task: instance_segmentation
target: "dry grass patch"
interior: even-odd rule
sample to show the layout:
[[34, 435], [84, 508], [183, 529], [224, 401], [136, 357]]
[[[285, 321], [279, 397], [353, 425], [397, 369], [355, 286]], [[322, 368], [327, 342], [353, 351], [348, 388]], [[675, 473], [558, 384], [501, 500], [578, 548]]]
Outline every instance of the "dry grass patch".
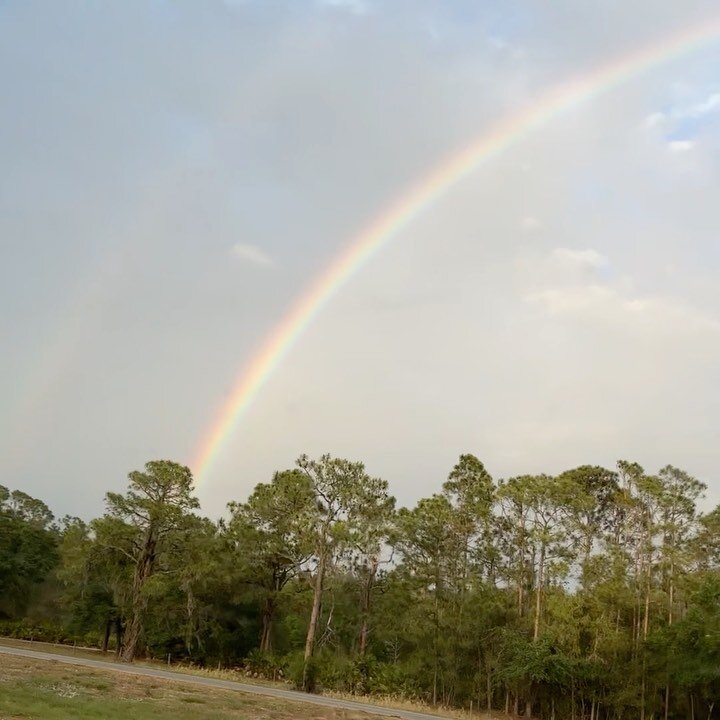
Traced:
[[[498, 711], [490, 715], [477, 711], [471, 712], [448, 708], [434, 708], [424, 704], [395, 697], [363, 696], [328, 691], [322, 694], [328, 697], [364, 703], [384, 708], [395, 708], [414, 712], [434, 714], [456, 720], [496, 720], [507, 717]], [[229, 669], [202, 668], [190, 665], [175, 664], [170, 667], [159, 661], [139, 660], [134, 665], [173, 671], [181, 674], [226, 680], [266, 687], [289, 688], [286, 682], [249, 678], [244, 673]], [[0, 645], [27, 649], [60, 655], [112, 662], [114, 656], [92, 648], [75, 648], [71, 646], [0, 638]], [[326, 712], [321, 707], [302, 704], [303, 713], [299, 715], [292, 714], [286, 715], [278, 714], [277, 702], [245, 695], [254, 699], [259, 707], [269, 703], [273, 706], [268, 712], [276, 713], [258, 717], [277, 718], [295, 718], [323, 720], [342, 718], [346, 720], [366, 719], [372, 716], [365, 713], [351, 713], [346, 710], [344, 715], [329, 708]], [[147, 687], [139, 697], [132, 694], [139, 678], [116, 673], [115, 686], [126, 700], [158, 699], [151, 694], [153, 690], [167, 691], [165, 682], [155, 679], [143, 678]], [[205, 689], [191, 689], [194, 695], [179, 696], [177, 700], [181, 707], [203, 706]], [[76, 668], [79, 672], [88, 677], [92, 671], [84, 668]], [[207, 717], [243, 717], [243, 715], [211, 715]], [[3, 656], [0, 656], [0, 683], [2, 683], [2, 669]], [[206, 717], [191, 713], [188, 717]], [[207, 692], [228, 692], [220, 689]], [[0, 714], [0, 720], [4, 720], [4, 716]]]
[[13, 718], [56, 720], [74, 718], [92, 720], [149, 720], [154, 717], [163, 720], [251, 720], [372, 720], [377, 717], [369, 714], [254, 696], [235, 691], [187, 686], [179, 683], [57, 663], [5, 655], [0, 657], [0, 719]]

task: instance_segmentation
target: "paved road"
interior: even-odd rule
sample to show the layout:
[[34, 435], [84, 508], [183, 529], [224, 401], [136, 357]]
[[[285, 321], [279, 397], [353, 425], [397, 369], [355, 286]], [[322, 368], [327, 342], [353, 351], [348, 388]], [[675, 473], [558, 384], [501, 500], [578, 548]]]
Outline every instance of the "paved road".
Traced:
[[294, 691], [192, 675], [152, 668], [41, 652], [11, 647], [0, 646], [0, 654], [5, 654], [40, 660], [46, 660], [128, 674], [170, 680], [177, 682], [255, 694], [295, 702], [302, 702], [349, 710], [366, 712], [379, 716], [400, 718], [404, 720], [439, 720], [437, 715], [384, 707], [360, 702], [349, 701]]

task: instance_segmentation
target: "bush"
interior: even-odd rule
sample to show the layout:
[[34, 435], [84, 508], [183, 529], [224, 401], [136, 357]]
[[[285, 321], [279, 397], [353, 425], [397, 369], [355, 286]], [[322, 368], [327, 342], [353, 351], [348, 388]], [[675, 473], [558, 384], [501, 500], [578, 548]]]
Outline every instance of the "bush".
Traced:
[[422, 695], [415, 675], [407, 668], [397, 664], [378, 662], [374, 667], [368, 679], [369, 694], [397, 697], [418, 700]]
[[323, 688], [339, 690], [345, 689], [344, 682], [346, 668], [343, 659], [327, 654], [318, 653], [305, 662], [303, 653], [299, 651], [286, 658], [288, 670], [288, 678], [297, 689], [303, 689], [309, 692], [316, 692]]
[[354, 694], [367, 695], [373, 691], [373, 683], [374, 677], [377, 673], [378, 664], [374, 657], [370, 656], [357, 657], [349, 663], [347, 668], [346, 679], [347, 689]]
[[320, 652], [311, 658], [305, 672], [305, 663], [301, 652], [284, 657], [284, 665], [287, 669], [287, 676], [297, 689], [303, 689], [303, 678], [307, 671], [307, 688], [311, 693], [322, 688], [362, 695], [376, 695], [407, 699], [419, 699], [421, 693], [410, 670], [400, 665], [380, 662], [373, 656], [350, 658], [328, 652]]
[[247, 670], [254, 675], [268, 679], [276, 679], [281, 678], [285, 675], [287, 668], [287, 658], [279, 657], [271, 653], [266, 653], [262, 652], [258, 649], [253, 649], [244, 660], [244, 665]]
[[70, 644], [79, 639], [69, 633], [61, 626], [48, 621], [34, 621], [27, 619], [20, 620], [8, 620], [0, 621], [0, 635], [16, 639], [54, 643], [66, 643]]
[[[303, 652], [299, 651], [286, 657], [288, 679], [292, 682], [296, 689], [304, 689], [304, 682], [306, 670], [306, 664], [303, 656]], [[308, 691], [315, 691], [317, 676], [317, 664], [315, 658], [310, 658], [307, 664], [308, 682]]]

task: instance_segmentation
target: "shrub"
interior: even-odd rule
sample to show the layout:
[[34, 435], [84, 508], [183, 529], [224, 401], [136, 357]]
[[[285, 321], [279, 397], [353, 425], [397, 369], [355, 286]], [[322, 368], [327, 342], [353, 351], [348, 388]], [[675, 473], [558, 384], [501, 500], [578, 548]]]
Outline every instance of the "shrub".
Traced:
[[271, 679], [276, 679], [284, 676], [287, 669], [287, 658], [279, 657], [271, 653], [266, 653], [262, 652], [258, 649], [253, 649], [244, 660], [244, 666], [252, 673], [264, 678]]
[[27, 619], [21, 619], [19, 620], [6, 620], [0, 621], [0, 635], [16, 639], [54, 643], [71, 643], [79, 639], [68, 632], [61, 625], [55, 624], [49, 621], [34, 621]]

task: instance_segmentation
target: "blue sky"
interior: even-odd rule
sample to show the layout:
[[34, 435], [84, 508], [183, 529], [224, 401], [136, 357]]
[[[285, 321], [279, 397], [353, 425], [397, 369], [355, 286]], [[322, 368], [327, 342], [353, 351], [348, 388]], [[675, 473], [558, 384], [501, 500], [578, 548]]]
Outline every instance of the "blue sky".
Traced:
[[[380, 210], [438, 163], [544, 91], [654, 41], [718, 17], [713, 2], [473, 2], [341, 0], [209, 2], [6, 2], [0, 5], [0, 294], [3, 349], [0, 359], [0, 483], [44, 497], [58, 513], [97, 514], [106, 490], [123, 488], [127, 472], [158, 456], [187, 461], [245, 364], [294, 301]], [[710, 484], [710, 502], [720, 501], [720, 453], [714, 429], [720, 403], [720, 292], [717, 287], [720, 108], [720, 38], [646, 72], [554, 120], [465, 180], [387, 245], [316, 319], [242, 419], [199, 494], [213, 515], [301, 454], [327, 452], [364, 460], [372, 473], [386, 477], [403, 504], [436, 490], [461, 452], [475, 452], [498, 478], [526, 472], [557, 472], [583, 462], [611, 465], [620, 458], [637, 460], [650, 471], [673, 462]]]

